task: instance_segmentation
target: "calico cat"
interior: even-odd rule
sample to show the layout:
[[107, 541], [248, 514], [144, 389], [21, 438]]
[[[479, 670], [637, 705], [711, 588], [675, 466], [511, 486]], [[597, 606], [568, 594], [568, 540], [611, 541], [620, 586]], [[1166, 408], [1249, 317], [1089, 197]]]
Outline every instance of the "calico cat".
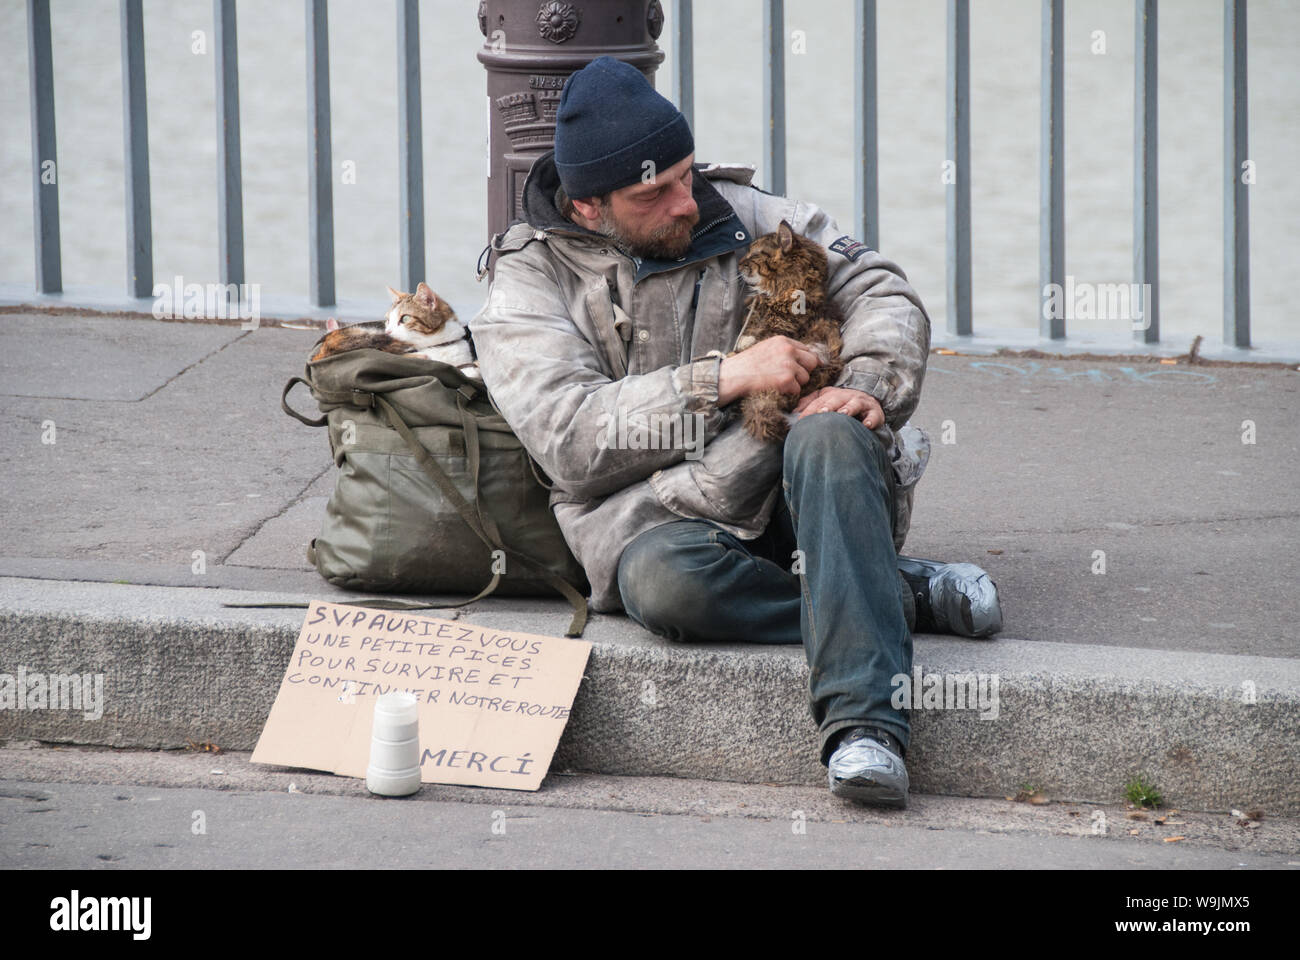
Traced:
[[448, 304], [439, 298], [424, 282], [420, 282], [413, 294], [406, 294], [387, 287], [393, 304], [386, 317], [385, 328], [382, 332], [357, 325], [331, 329], [323, 339], [319, 349], [310, 360], [314, 361], [342, 352], [364, 348], [376, 349], [395, 354], [416, 354], [457, 367], [468, 377], [481, 379], [466, 330]]
[[753, 289], [749, 302], [749, 313], [736, 346], [736, 353], [772, 336], [783, 335], [808, 346], [823, 361], [811, 373], [798, 398], [772, 389], [747, 395], [740, 402], [745, 427], [752, 436], [763, 441], [783, 441], [790, 427], [789, 413], [801, 397], [834, 383], [842, 370], [840, 325], [844, 317], [827, 297], [828, 261], [826, 253], [819, 243], [798, 235], [784, 219], [776, 231], [756, 239], [739, 265], [740, 273]]

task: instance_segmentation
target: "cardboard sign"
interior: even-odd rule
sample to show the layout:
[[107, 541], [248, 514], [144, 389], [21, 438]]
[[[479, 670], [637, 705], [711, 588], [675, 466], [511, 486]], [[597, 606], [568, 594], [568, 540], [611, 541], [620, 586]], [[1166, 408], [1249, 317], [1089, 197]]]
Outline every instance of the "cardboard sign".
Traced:
[[394, 689], [414, 693], [418, 704], [422, 781], [531, 790], [539, 789], [566, 723], [591, 647], [591, 642], [492, 629], [408, 613], [315, 602], [309, 609], [276, 699], [251, 761], [308, 768], [357, 777], [366, 776], [375, 698]]

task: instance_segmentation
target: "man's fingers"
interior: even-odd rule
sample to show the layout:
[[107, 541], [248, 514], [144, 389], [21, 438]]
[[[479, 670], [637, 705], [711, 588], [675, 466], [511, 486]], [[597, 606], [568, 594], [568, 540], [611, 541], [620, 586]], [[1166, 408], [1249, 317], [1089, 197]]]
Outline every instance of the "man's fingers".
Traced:
[[817, 354], [803, 347], [798, 347], [795, 352], [795, 358], [805, 369], [812, 370], [819, 366], [821, 361]]
[[[823, 387], [801, 398], [794, 407], [794, 412], [799, 418], [825, 412], [835, 412], [853, 417], [871, 429], [876, 429], [884, 423], [884, 416], [878, 402], [870, 396], [859, 392], [835, 387]], [[796, 368], [795, 377], [801, 377], [800, 382], [805, 383], [809, 377], [801, 368]]]
[[788, 355], [793, 357], [800, 366], [809, 370], [814, 369], [822, 362], [817, 354], [803, 344], [788, 337], [781, 336], [772, 338], [772, 341], [781, 345], [780, 349], [788, 350]]

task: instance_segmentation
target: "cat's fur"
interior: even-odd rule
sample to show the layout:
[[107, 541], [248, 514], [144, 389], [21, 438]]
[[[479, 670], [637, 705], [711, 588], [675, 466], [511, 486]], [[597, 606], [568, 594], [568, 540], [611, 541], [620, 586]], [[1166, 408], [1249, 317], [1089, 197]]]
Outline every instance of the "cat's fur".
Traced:
[[741, 276], [753, 287], [746, 322], [736, 346], [738, 352], [772, 336], [783, 335], [808, 346], [821, 360], [798, 397], [769, 389], [745, 396], [741, 402], [743, 421], [748, 432], [760, 441], [783, 441], [791, 425], [788, 415], [800, 398], [833, 383], [842, 371], [840, 327], [843, 317], [827, 297], [828, 261], [825, 250], [817, 242], [798, 235], [784, 219], [776, 231], [755, 240], [739, 265]]
[[481, 380], [465, 327], [460, 323], [451, 307], [438, 297], [424, 282], [420, 282], [414, 293], [406, 294], [387, 287], [392, 300], [383, 332], [351, 326], [330, 330], [323, 339], [313, 361], [342, 352], [364, 348], [376, 349], [397, 354], [418, 354], [433, 360], [456, 366], [467, 376]]

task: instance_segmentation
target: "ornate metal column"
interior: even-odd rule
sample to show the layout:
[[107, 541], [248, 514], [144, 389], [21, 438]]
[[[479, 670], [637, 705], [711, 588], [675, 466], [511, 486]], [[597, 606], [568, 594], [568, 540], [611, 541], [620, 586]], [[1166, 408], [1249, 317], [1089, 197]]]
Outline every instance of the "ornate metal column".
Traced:
[[615, 56], [642, 70], [653, 85], [656, 69], [665, 57], [655, 42], [663, 30], [664, 16], [660, 0], [577, 0], [479, 0], [478, 21], [486, 42], [477, 55], [487, 70], [487, 102], [489, 140], [487, 145], [488, 205], [487, 237], [502, 231], [513, 221], [521, 218], [522, 187], [533, 160], [553, 148], [555, 118], [566, 77], [601, 55]]

